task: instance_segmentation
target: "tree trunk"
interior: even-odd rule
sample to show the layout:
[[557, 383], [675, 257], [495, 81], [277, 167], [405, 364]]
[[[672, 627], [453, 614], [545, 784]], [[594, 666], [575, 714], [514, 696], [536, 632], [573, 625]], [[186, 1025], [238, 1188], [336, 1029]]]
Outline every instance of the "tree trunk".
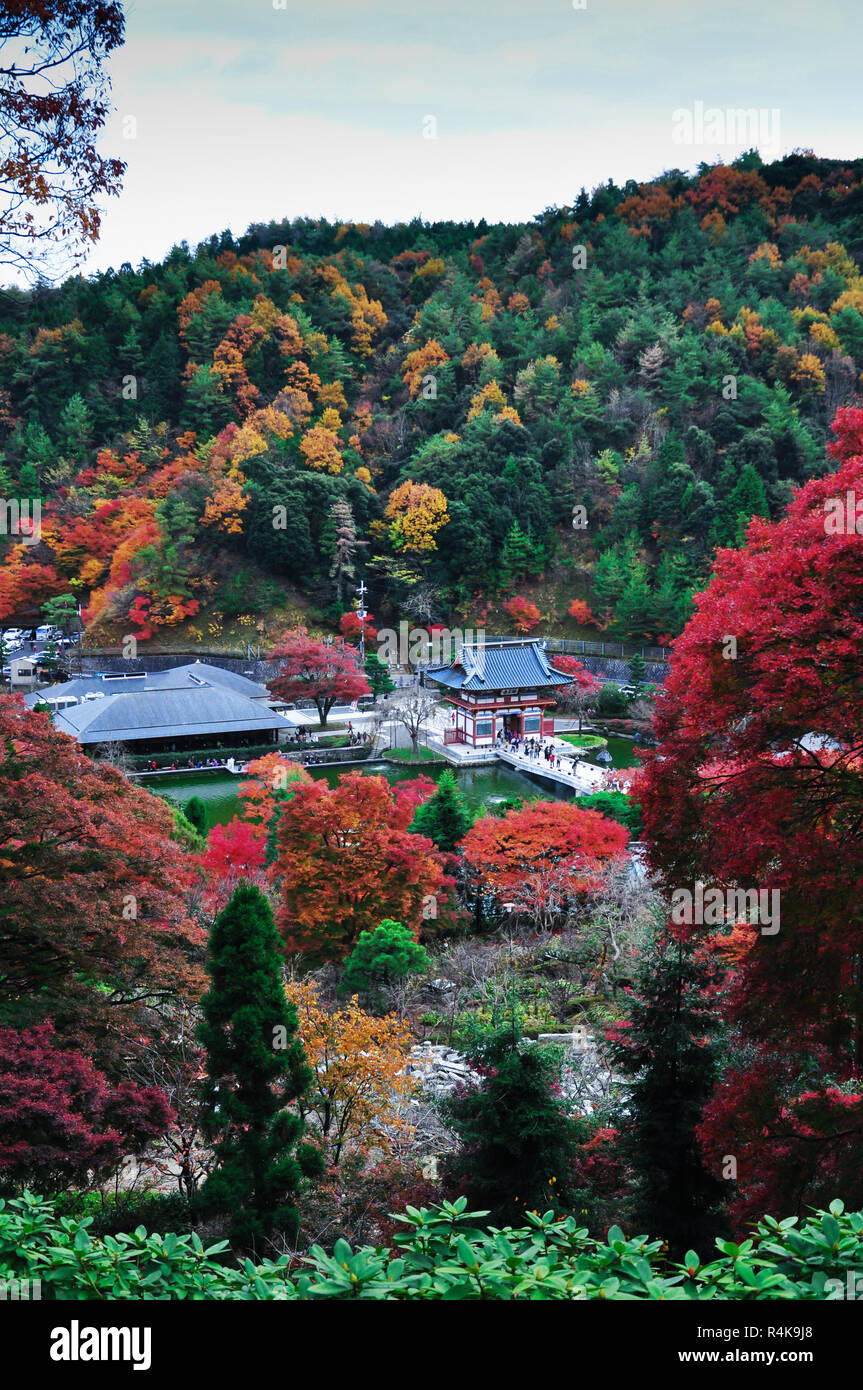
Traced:
[[[858, 1009], [855, 1024], [855, 1071], [857, 1076], [863, 1075], [863, 1014], [861, 1014], [861, 1007], [858, 1003]], [[858, 999], [863, 998], [863, 954], [857, 956], [855, 973], [858, 992]]]

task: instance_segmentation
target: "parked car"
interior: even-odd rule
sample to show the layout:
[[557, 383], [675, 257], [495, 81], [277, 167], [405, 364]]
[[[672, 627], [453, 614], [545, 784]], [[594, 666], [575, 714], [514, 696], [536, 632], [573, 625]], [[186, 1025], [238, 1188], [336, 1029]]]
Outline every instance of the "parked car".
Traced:
[[23, 639], [23, 631], [19, 628], [11, 628], [4, 631], [3, 636], [3, 641], [7, 648], [14, 648], [20, 645]]
[[35, 630], [35, 640], [40, 642], [45, 641], [57, 641], [62, 635], [59, 629], [49, 624], [39, 626]]

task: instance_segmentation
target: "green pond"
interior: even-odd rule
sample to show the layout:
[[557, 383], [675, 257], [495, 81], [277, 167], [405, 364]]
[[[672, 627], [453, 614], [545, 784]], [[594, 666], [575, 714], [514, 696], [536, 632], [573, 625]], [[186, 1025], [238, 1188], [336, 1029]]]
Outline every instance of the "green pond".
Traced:
[[[221, 772], [197, 771], [140, 779], [140, 784], [183, 807], [194, 795], [205, 803], [210, 824], [227, 823], [237, 812], [237, 788], [244, 778]], [[527, 798], [539, 795], [568, 800], [572, 795], [569, 789], [538, 781], [502, 763], [457, 770], [458, 785], [473, 810], [517, 797]], [[361, 771], [382, 776], [392, 784], [421, 775], [429, 776], [436, 781], [444, 769], [441, 765], [407, 767], [377, 761], [359, 764]], [[612, 736], [607, 740], [614, 767], [625, 767], [637, 764], [632, 742]], [[341, 775], [350, 769], [345, 765], [327, 767], [314, 767], [307, 769], [315, 779], [324, 779], [333, 787]]]

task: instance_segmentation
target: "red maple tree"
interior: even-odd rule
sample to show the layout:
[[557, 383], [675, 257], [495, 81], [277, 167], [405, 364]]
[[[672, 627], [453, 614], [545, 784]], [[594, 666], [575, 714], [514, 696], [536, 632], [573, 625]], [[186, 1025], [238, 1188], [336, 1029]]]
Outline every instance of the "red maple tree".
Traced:
[[492, 893], [500, 905], [507, 903], [540, 926], [551, 926], [579, 895], [593, 890], [600, 882], [602, 871], [612, 860], [625, 854], [628, 836], [625, 827], [595, 812], [581, 809], [576, 803], [539, 801], [499, 818], [486, 817], [477, 821], [461, 842], [463, 851], [481, 889]]
[[48, 1021], [28, 1029], [0, 1028], [0, 1180], [26, 1185], [38, 1191], [53, 1193], [73, 1185], [83, 1187], [111, 1175], [127, 1152], [139, 1152], [146, 1143], [165, 1133], [173, 1116], [164, 1094], [156, 1087], [142, 1087], [126, 1079], [113, 1087], [86, 1056], [56, 1047], [53, 1025]]
[[362, 930], [375, 930], [386, 917], [401, 922], [418, 937], [420, 925], [429, 905], [450, 886], [432, 841], [407, 830], [416, 809], [416, 797], [397, 796], [383, 777], [346, 772], [333, 789], [321, 780], [299, 786], [294, 796], [282, 806], [276, 834], [279, 851], [273, 870], [281, 885], [282, 905], [276, 919], [289, 951], [301, 951], [311, 963], [340, 959], [349, 953]]
[[343, 613], [339, 621], [339, 630], [345, 641], [352, 642], [360, 638], [361, 630], [364, 634], [364, 641], [370, 644], [374, 643], [378, 635], [378, 631], [374, 624], [373, 614], [369, 613], [366, 618], [364, 628], [355, 610]]
[[512, 619], [517, 632], [525, 635], [531, 632], [537, 625], [541, 616], [539, 608], [525, 597], [517, 595], [505, 601], [502, 606], [504, 610]]
[[314, 700], [322, 727], [326, 727], [329, 712], [337, 702], [351, 702], [372, 692], [359, 664], [357, 652], [341, 643], [329, 643], [310, 637], [306, 629], [298, 628], [282, 637], [271, 652], [271, 659], [280, 663], [278, 673], [267, 685], [276, 698], [289, 702], [304, 698]]
[[572, 617], [580, 624], [598, 626], [597, 620], [586, 601], [581, 599], [573, 599], [567, 609], [568, 614]]
[[[669, 678], [656, 712], [657, 749], [634, 783], [643, 808], [650, 863], [667, 893], [703, 883], [779, 893], [780, 921], [764, 931], [755, 921], [737, 925], [752, 938], [731, 977], [727, 1007], [748, 1045], [750, 1060], [727, 1075], [705, 1115], [702, 1136], [707, 1154], [736, 1155], [738, 1188], [732, 1212], [739, 1222], [765, 1207], [790, 1213], [824, 1197], [861, 1198], [859, 1151], [863, 1138], [863, 849], [859, 818], [863, 794], [863, 709], [859, 666], [863, 642], [863, 537], [853, 524], [835, 535], [824, 523], [836, 500], [863, 496], [863, 410], [839, 411], [831, 453], [841, 462], [837, 472], [805, 484], [778, 523], [752, 520], [743, 549], [720, 551], [708, 589], [696, 598], [696, 612], [675, 645]], [[705, 931], [693, 923], [681, 932]]]
[[54, 729], [47, 714], [29, 711], [17, 696], [0, 697], [0, 1021], [22, 1024], [53, 1018], [61, 1041], [89, 1039], [103, 1066], [146, 1045], [160, 1000], [176, 996], [193, 997], [199, 986], [204, 933], [187, 917], [184, 890], [191, 880], [191, 861], [173, 836], [173, 815], [163, 802], [131, 784], [118, 770], [90, 759], [72, 738]]
[[260, 829], [235, 816], [227, 825], [214, 825], [209, 833], [206, 852], [201, 856], [200, 863], [206, 878], [205, 902], [210, 910], [221, 910], [227, 903], [241, 878], [256, 879], [265, 864], [266, 843]]
[[553, 657], [553, 669], [572, 677], [572, 683], [560, 688], [557, 693], [557, 703], [560, 708], [578, 715], [580, 732], [582, 718], [586, 711], [592, 708], [602, 686], [585, 667], [574, 656], [562, 654]]

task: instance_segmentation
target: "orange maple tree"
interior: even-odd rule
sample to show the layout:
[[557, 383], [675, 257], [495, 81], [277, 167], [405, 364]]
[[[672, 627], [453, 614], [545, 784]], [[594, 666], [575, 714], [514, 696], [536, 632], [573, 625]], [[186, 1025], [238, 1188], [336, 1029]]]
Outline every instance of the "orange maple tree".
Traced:
[[539, 801], [499, 818], [488, 817], [477, 821], [461, 842], [464, 856], [474, 874], [479, 890], [491, 893], [500, 905], [510, 903], [516, 912], [529, 917], [538, 925], [547, 927], [580, 896], [598, 887], [605, 867], [625, 853], [628, 836], [625, 827], [593, 811], [582, 810], [575, 803]]
[[276, 919], [289, 951], [302, 953], [312, 963], [341, 959], [349, 953], [362, 930], [374, 930], [386, 917], [403, 922], [417, 937], [427, 905], [448, 886], [441, 858], [430, 839], [407, 830], [417, 806], [414, 798], [397, 795], [383, 777], [346, 772], [333, 789], [320, 780], [298, 787], [295, 795], [281, 807], [276, 835], [279, 851], [273, 871], [281, 880], [282, 904]]
[[541, 616], [539, 608], [533, 603], [522, 596], [514, 596], [504, 602], [502, 606], [505, 612], [512, 618], [516, 631], [525, 635], [531, 632], [537, 625]]
[[412, 1038], [410, 1026], [391, 1015], [381, 1018], [360, 1008], [355, 995], [347, 1004], [331, 1012], [322, 1003], [317, 985], [308, 980], [289, 983], [285, 991], [297, 1010], [300, 1036], [307, 1059], [314, 1072], [314, 1082], [300, 1103], [303, 1114], [314, 1116], [334, 1163], [338, 1163], [346, 1148], [374, 1147], [388, 1153], [413, 1130], [403, 1109], [415, 1086], [407, 1071], [407, 1054]]

